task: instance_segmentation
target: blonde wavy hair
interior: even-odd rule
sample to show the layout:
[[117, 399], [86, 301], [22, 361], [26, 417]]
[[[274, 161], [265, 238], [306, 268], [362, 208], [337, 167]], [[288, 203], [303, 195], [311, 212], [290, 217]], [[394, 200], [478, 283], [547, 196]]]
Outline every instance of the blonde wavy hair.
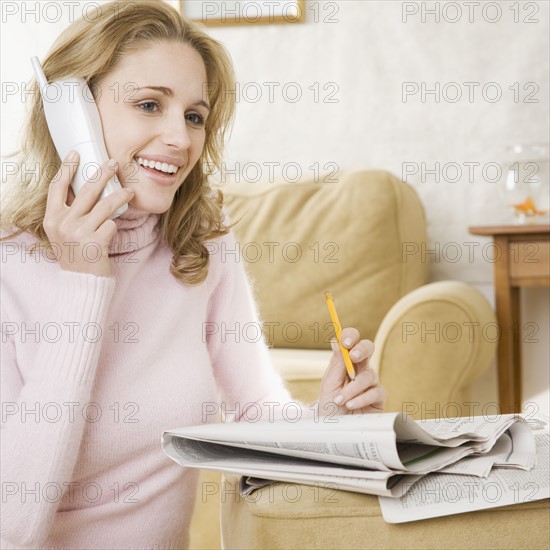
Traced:
[[[117, 66], [124, 56], [139, 49], [159, 42], [174, 41], [189, 45], [199, 53], [205, 65], [211, 110], [205, 128], [205, 145], [200, 158], [176, 193], [172, 204], [168, 211], [160, 215], [160, 231], [173, 253], [170, 271], [175, 278], [185, 284], [199, 284], [207, 277], [209, 256], [205, 241], [224, 235], [230, 230], [224, 223], [222, 209], [223, 197], [221, 191], [213, 192], [207, 177], [220, 168], [225, 136], [235, 113], [235, 100], [233, 94], [221, 95], [235, 87], [235, 76], [229, 54], [221, 44], [207, 35], [198, 25], [186, 20], [173, 8], [165, 2], [156, 0], [141, 0], [137, 2], [124, 0], [101, 5], [94, 15], [80, 18], [70, 25], [58, 38], [42, 64], [46, 77], [50, 81], [76, 76], [85, 79], [92, 91], [103, 77]], [[1, 227], [18, 230], [4, 239], [28, 232], [38, 239], [34, 246], [52, 250], [43, 226], [49, 184], [60, 167], [62, 162], [57, 153], [47, 127], [38, 84], [33, 78], [29, 83], [34, 91], [20, 149], [13, 156], [17, 156], [19, 169], [9, 180], [3, 201]], [[25, 165], [41, 167], [38, 174], [25, 170]]]

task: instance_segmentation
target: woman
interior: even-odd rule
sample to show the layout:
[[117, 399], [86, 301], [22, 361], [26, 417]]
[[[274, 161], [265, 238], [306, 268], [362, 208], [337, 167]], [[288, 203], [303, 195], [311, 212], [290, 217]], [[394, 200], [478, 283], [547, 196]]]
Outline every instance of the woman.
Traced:
[[[230, 60], [224, 48], [161, 1], [102, 5], [93, 18], [80, 19], [63, 32], [42, 65], [49, 81], [76, 75], [86, 79], [97, 101], [111, 164], [102, 166], [97, 181], [92, 178], [76, 198], [69, 187], [78, 157], [59, 161], [46, 126], [38, 92], [35, 96], [22, 150], [24, 162], [44, 167], [36, 181], [12, 181], [3, 213], [2, 350], [2, 524], [3, 548], [185, 548], [197, 485], [197, 472], [178, 467], [161, 452], [160, 437], [164, 429], [210, 421], [204, 414], [214, 402], [242, 417], [248, 403], [288, 403], [292, 399], [269, 363], [266, 344], [219, 338], [203, 331], [207, 323], [242, 324], [258, 318], [241, 262], [208, 253], [208, 242], [219, 239], [234, 248], [233, 237], [224, 223], [220, 197], [210, 192], [205, 167], [220, 165], [224, 133], [234, 114], [233, 96], [223, 97], [223, 90], [235, 88]], [[358, 375], [351, 383], [336, 345], [320, 389], [319, 412], [360, 413], [382, 411], [385, 395], [368, 363], [374, 347], [353, 329], [343, 331]], [[124, 189], [98, 201], [102, 189], [115, 172]], [[108, 217], [126, 202], [129, 210], [113, 221]]]

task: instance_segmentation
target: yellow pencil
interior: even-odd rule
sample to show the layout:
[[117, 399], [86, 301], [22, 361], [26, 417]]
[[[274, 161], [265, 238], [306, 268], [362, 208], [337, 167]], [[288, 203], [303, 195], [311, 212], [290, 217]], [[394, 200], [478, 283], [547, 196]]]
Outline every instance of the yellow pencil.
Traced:
[[350, 357], [349, 352], [343, 345], [341, 339], [341, 334], [342, 332], [332, 296], [328, 291], [325, 291], [325, 297], [331, 318], [334, 326], [337, 339], [341, 350], [348, 375], [351, 380], [355, 380], [355, 371]]

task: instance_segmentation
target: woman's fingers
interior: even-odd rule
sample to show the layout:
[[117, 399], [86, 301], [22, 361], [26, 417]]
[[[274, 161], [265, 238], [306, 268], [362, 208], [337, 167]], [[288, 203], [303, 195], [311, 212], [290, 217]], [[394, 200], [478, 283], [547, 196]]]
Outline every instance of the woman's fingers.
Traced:
[[75, 199], [75, 196], [71, 186], [69, 186], [66, 203], [69, 206], [71, 206]]
[[386, 391], [383, 386], [377, 385], [345, 402], [345, 406], [348, 410], [367, 409], [369, 406], [377, 409], [383, 410], [383, 406], [386, 399]]
[[379, 384], [379, 379], [378, 374], [372, 369], [366, 368], [357, 373], [355, 380], [349, 382], [340, 392], [340, 395], [344, 398], [339, 400], [339, 404], [347, 404], [349, 401], [354, 400], [360, 395]]
[[383, 412], [386, 398], [386, 390], [379, 383], [378, 373], [369, 367], [369, 360], [374, 352], [374, 343], [369, 340], [360, 340], [360, 335], [358, 330], [354, 328], [347, 328], [342, 330], [341, 341], [344, 348], [348, 349], [356, 374], [355, 379], [349, 380], [340, 346], [336, 338], [331, 343], [333, 352], [329, 366], [324, 375], [321, 384], [321, 391], [319, 403], [319, 410], [323, 412], [329, 403], [337, 404], [341, 413], [358, 413]]
[[[358, 330], [353, 328], [347, 328], [342, 331], [342, 343], [346, 349], [349, 349], [350, 357], [355, 369], [356, 375], [368, 367], [368, 360], [374, 352], [374, 344], [369, 340], [362, 340], [358, 341], [360, 337]], [[348, 376], [341, 349], [337, 340], [333, 338], [331, 345], [333, 352], [330, 365], [325, 374], [324, 378], [327, 383], [330, 383], [331, 387], [338, 387], [342, 385], [344, 380], [348, 380]]]
[[[56, 243], [59, 263], [64, 270], [89, 273], [101, 276], [111, 276], [111, 271], [108, 253], [109, 245], [117, 230], [117, 226], [110, 216], [119, 208], [132, 199], [133, 191], [126, 189], [119, 190], [102, 199], [98, 200], [106, 184], [115, 175], [117, 163], [113, 161], [104, 162], [92, 178], [88, 179], [76, 195], [69, 188], [78, 165], [73, 159], [77, 159], [79, 155], [73, 156], [69, 155], [50, 184], [43, 226], [51, 244]], [[100, 256], [89, 257], [88, 249], [91, 245], [94, 250], [100, 249]]]
[[353, 363], [360, 363], [371, 358], [374, 352], [374, 344], [369, 340], [362, 340], [352, 347], [349, 353]]
[[[366, 365], [368, 361], [374, 352], [374, 345], [372, 341], [368, 340], [362, 340], [356, 343], [350, 343], [355, 341], [352, 336], [349, 336], [348, 344], [350, 347], [344, 344], [344, 348], [348, 349], [351, 360], [355, 368], [364, 366], [363, 363]], [[337, 340], [335, 339], [331, 341], [331, 346], [334, 352], [333, 357], [337, 363], [345, 366], [341, 349]]]
[[87, 215], [92, 211], [108, 181], [115, 175], [117, 164], [115, 161], [107, 161], [101, 165], [91, 178], [86, 182], [78, 192], [71, 206], [71, 212], [74, 217], [81, 217]]
[[355, 328], [351, 327], [347, 327], [342, 330], [341, 335], [341, 342], [345, 348], [350, 349], [359, 341], [360, 337], [359, 331]]
[[63, 210], [67, 203], [68, 192], [70, 188], [70, 184], [77, 170], [79, 162], [79, 156], [77, 152], [74, 156], [69, 155], [64, 159], [60, 168], [51, 181], [49, 185], [46, 209], [46, 215], [55, 215]]
[[111, 219], [107, 219], [97, 228], [96, 234], [99, 240], [110, 243], [117, 231], [117, 227], [115, 222]]

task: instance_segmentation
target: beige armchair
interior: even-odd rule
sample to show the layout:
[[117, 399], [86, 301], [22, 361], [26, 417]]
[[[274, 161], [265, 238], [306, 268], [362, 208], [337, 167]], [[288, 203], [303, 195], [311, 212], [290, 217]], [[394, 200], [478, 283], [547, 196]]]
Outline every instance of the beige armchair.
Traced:
[[[236, 184], [223, 189], [241, 253], [254, 288], [273, 361], [295, 398], [309, 403], [316, 399], [319, 383], [329, 359], [332, 328], [322, 291], [327, 288], [333, 293], [342, 325], [358, 327], [363, 338], [374, 339], [376, 349], [372, 364], [388, 392], [387, 411], [403, 411], [416, 418], [477, 414], [468, 407], [470, 387], [490, 364], [497, 344], [483, 338], [484, 328], [497, 320], [488, 302], [479, 292], [460, 282], [447, 281], [428, 284], [429, 267], [420, 251], [426, 240], [426, 224], [423, 208], [414, 189], [389, 173], [381, 171], [355, 171], [342, 174], [338, 182], [287, 184]], [[280, 495], [253, 503], [227, 496], [221, 485], [219, 494], [205, 496], [204, 487], [219, 483], [219, 474], [204, 473], [193, 524], [191, 544], [193, 548], [218, 548], [217, 509], [221, 493], [224, 548], [303, 548], [404, 547], [404, 539], [396, 537], [393, 542], [380, 516], [375, 496], [341, 493], [338, 506], [310, 501], [304, 495], [303, 506], [289, 506]], [[367, 526], [372, 546], [358, 544]], [[343, 529], [342, 516], [349, 516]]]

